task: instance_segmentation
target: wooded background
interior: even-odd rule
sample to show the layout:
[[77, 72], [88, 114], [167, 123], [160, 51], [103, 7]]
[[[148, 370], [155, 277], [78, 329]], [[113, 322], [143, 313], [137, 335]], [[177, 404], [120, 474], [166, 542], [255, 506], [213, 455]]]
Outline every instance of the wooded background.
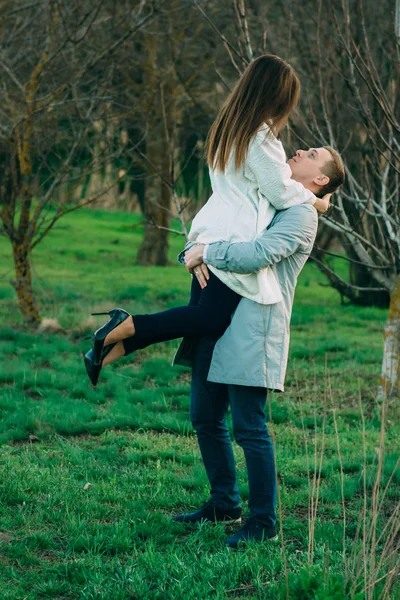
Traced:
[[[111, 209], [142, 212], [145, 223], [144, 236], [137, 258], [139, 265], [166, 265], [170, 231], [184, 235], [193, 215], [209, 197], [210, 187], [203, 143], [218, 110], [249, 61], [263, 53], [275, 53], [291, 63], [301, 78], [302, 90], [301, 106], [281, 138], [289, 155], [297, 149], [328, 144], [339, 150], [346, 164], [347, 182], [335, 197], [332, 212], [322, 220], [313, 257], [345, 302], [390, 307], [386, 327], [382, 387], [397, 390], [400, 342], [399, 215], [398, 201], [400, 152], [399, 96], [400, 4], [398, 0], [309, 0], [303, 2], [264, 0], [132, 0], [2, 1], [0, 9], [0, 167], [0, 232], [10, 240], [15, 267], [13, 282], [25, 323], [35, 326], [41, 319], [33, 291], [31, 273], [31, 251], [65, 213], [91, 204]], [[332, 253], [345, 257], [333, 262]]]

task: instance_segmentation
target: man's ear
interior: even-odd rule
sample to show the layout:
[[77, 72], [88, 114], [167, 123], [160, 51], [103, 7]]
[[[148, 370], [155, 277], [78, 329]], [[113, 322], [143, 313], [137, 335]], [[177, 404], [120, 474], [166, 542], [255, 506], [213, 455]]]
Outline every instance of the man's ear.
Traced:
[[330, 180], [329, 176], [322, 174], [321, 174], [314, 178], [313, 183], [314, 183], [319, 186], [324, 186], [328, 184]]

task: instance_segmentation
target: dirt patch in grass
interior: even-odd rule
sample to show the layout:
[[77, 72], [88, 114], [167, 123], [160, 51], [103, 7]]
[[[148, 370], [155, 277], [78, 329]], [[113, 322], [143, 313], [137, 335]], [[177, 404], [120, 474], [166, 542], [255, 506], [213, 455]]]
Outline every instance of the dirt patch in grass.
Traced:
[[35, 368], [40, 369], [49, 369], [54, 370], [54, 368], [50, 362], [49, 360], [44, 360], [44, 361], [36, 365]]
[[1, 531], [0, 532], [0, 543], [5, 544], [7, 544], [13, 541], [14, 537], [7, 532]]
[[179, 384], [183, 383], [186, 384], [190, 385], [191, 383], [192, 375], [191, 371], [189, 372], [182, 372], [176, 379], [176, 383]]

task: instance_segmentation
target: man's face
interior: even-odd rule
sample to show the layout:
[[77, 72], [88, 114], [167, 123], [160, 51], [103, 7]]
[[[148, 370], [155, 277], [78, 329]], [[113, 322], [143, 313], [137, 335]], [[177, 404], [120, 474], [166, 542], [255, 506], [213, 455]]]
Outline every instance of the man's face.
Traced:
[[326, 185], [329, 181], [329, 177], [323, 174], [321, 170], [326, 162], [332, 161], [332, 157], [329, 151], [322, 147], [320, 148], [311, 148], [307, 150], [297, 150], [296, 155], [288, 160], [288, 163], [292, 171], [292, 178], [301, 183], [307, 188], [315, 192], [319, 190], [321, 186]]

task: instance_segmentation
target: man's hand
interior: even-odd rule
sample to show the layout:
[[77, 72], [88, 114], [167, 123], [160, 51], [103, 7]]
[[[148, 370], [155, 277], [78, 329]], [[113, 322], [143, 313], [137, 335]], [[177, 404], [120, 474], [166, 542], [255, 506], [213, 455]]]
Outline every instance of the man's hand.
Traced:
[[321, 198], [317, 198], [317, 200], [314, 205], [317, 211], [319, 216], [320, 216], [327, 212], [327, 211], [330, 207], [330, 199], [332, 195], [333, 194], [326, 194]]
[[202, 263], [203, 263], [204, 244], [197, 244], [187, 251], [184, 256], [185, 264], [189, 272], [193, 273], [193, 269]]

